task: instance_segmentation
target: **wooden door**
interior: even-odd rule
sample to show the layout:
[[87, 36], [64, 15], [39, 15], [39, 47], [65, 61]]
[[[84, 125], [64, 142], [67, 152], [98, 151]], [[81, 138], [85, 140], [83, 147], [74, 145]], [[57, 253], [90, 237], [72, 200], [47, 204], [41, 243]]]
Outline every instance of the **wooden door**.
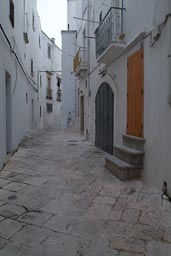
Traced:
[[107, 83], [103, 83], [99, 88], [98, 92], [97, 92], [95, 105], [96, 109], [95, 111], [96, 113], [96, 121], [95, 119], [96, 126], [96, 130], [95, 145], [105, 151], [111, 154], [113, 154], [113, 123], [114, 103], [114, 96], [112, 90], [108, 84]]
[[80, 130], [83, 135], [84, 132], [84, 96], [81, 96], [80, 99]]
[[128, 58], [127, 65], [127, 134], [130, 135], [139, 137], [143, 137], [144, 133], [144, 49], [141, 49], [135, 53]]

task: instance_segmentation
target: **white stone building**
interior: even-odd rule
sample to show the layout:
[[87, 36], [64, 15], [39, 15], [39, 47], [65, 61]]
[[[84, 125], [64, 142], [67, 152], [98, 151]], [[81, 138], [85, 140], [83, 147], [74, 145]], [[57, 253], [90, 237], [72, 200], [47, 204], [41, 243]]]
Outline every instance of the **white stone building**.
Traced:
[[62, 76], [61, 67], [61, 49], [55, 45], [55, 39], [50, 39], [42, 30], [41, 34], [40, 45], [41, 51], [41, 55], [38, 74], [39, 74], [39, 114], [39, 118], [42, 128], [55, 128], [60, 127], [60, 118], [62, 93], [61, 90], [62, 82], [61, 84], [62, 79], [61, 74]]
[[[130, 158], [134, 155], [138, 155], [142, 145], [144, 144], [145, 157], [144, 158], [144, 167], [141, 171], [143, 177], [160, 188], [165, 180], [168, 184], [169, 191], [171, 192], [171, 171], [170, 173], [171, 159], [170, 140], [171, 120], [170, 116], [171, 110], [171, 64], [170, 60], [171, 50], [171, 4], [169, 0], [162, 1], [158, 0], [143, 1], [139, 0], [101, 0], [97, 1], [91, 0], [77, 0], [76, 14], [69, 15], [72, 24], [72, 17], [77, 16], [76, 39], [76, 43], [77, 47], [74, 60], [74, 69], [77, 80], [77, 97], [79, 98], [81, 125], [80, 129], [87, 135], [87, 137], [99, 147], [120, 159]], [[117, 159], [112, 158], [113, 163], [117, 170], [122, 169], [125, 165]], [[123, 143], [135, 147], [138, 142], [138, 152], [129, 148], [123, 147]], [[70, 5], [72, 1], [68, 1]]]
[[[35, 128], [43, 127], [43, 124], [48, 123], [48, 118], [42, 114], [43, 118], [47, 120], [43, 122], [40, 118], [40, 104], [45, 105], [46, 99], [42, 102], [41, 92], [39, 92], [39, 72], [44, 66], [45, 64], [46, 70], [51, 71], [52, 68], [56, 70], [61, 70], [61, 51], [48, 39], [50, 43], [55, 50], [52, 49], [53, 58], [59, 58], [50, 63], [44, 56], [47, 52], [47, 44], [41, 46], [41, 38], [43, 37], [41, 29], [40, 19], [37, 10], [37, 1], [33, 0], [25, 0], [21, 1], [13, 0], [2, 0], [1, 3], [0, 28], [0, 54], [1, 58], [0, 65], [0, 144], [0, 169], [1, 169], [7, 154], [13, 152], [17, 147], [25, 135], [30, 129]], [[56, 94], [57, 83], [55, 78], [53, 84]], [[50, 126], [54, 124], [50, 119]], [[47, 83], [44, 83], [45, 91]], [[55, 77], [60, 75], [57, 72]], [[42, 43], [45, 41], [43, 38]]]
[[75, 47], [76, 39], [76, 31], [72, 30], [67, 30], [69, 31], [62, 31], [62, 70], [64, 70], [64, 73], [62, 73], [62, 85], [63, 83], [62, 90], [62, 120], [61, 125], [62, 123], [62, 128], [67, 128], [72, 119], [75, 118], [76, 114], [76, 80], [75, 75], [73, 69], [73, 62], [76, 46]]
[[75, 55], [76, 47], [76, 21], [73, 17], [76, 15], [77, 1], [78, 0], [68, 0], [67, 5], [67, 19], [68, 29], [67, 31], [63, 31], [61, 32], [62, 38], [62, 70], [64, 70], [64, 73], [62, 73], [62, 85], [63, 83], [62, 92], [62, 123], [61, 121], [62, 128], [67, 128], [71, 121], [76, 117], [77, 109], [77, 93], [76, 89], [77, 83], [73, 68], [73, 60]]

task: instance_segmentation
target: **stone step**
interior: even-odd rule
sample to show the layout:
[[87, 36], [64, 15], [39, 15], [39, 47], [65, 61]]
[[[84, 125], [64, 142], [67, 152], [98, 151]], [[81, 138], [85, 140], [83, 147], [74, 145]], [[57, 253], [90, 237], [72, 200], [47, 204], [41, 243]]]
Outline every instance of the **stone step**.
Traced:
[[131, 165], [143, 165], [143, 161], [144, 153], [145, 152], [141, 151], [122, 145], [118, 145], [114, 146], [113, 154], [118, 158], [130, 164]]
[[134, 149], [139, 150], [144, 152], [144, 147], [145, 139], [140, 137], [137, 137], [129, 135], [123, 135], [123, 143], [124, 145]]
[[109, 170], [117, 177], [121, 180], [127, 180], [136, 179], [140, 178], [141, 174], [141, 168], [142, 170], [143, 166], [134, 166], [127, 163], [119, 159], [114, 156], [113, 156], [106, 154], [105, 160], [106, 168]]

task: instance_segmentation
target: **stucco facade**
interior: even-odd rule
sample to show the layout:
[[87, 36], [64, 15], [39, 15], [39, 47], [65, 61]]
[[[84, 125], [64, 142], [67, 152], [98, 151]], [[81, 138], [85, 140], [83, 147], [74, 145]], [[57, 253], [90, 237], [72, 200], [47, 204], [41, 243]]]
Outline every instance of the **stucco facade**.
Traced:
[[63, 69], [62, 76], [62, 85], [63, 83], [62, 90], [62, 120], [61, 124], [62, 128], [67, 128], [72, 119], [76, 116], [76, 90], [77, 92], [76, 78], [73, 69], [73, 60], [75, 52], [76, 47], [75, 42], [76, 44], [76, 31], [74, 30], [69, 30], [67, 31], [62, 31], [62, 71]]
[[[25, 135], [30, 129], [44, 127], [44, 123], [49, 122], [51, 127], [55, 124], [44, 116], [46, 122], [40, 119], [40, 105], [45, 103], [46, 99], [42, 100], [39, 85], [39, 71], [42, 70], [44, 64], [48, 70], [54, 69], [61, 70], [61, 50], [54, 45], [54, 49], [52, 53], [55, 60], [50, 64], [44, 57], [47, 52], [47, 44], [43, 45], [44, 39], [42, 39], [42, 34], [40, 20], [37, 10], [37, 1], [33, 0], [15, 1], [7, 1], [3, 0], [1, 3], [0, 30], [0, 54], [1, 58], [0, 65], [0, 134], [0, 169], [2, 168], [6, 155], [14, 151], [17, 147]], [[56, 90], [56, 79], [53, 83]]]
[[[171, 190], [171, 176], [170, 167], [171, 163], [170, 144], [170, 135], [171, 123], [170, 114], [171, 108], [170, 103], [170, 57], [171, 51], [170, 47], [171, 43], [170, 31], [171, 25], [171, 6], [170, 1], [151, 0], [145, 2], [140, 0], [136, 1], [125, 0], [123, 1], [105, 1], [105, 5], [102, 1], [93, 1], [89, 0], [84, 11], [83, 7], [77, 8], [77, 17], [82, 17], [83, 20], [77, 23], [77, 44], [83, 48], [86, 44], [87, 54], [87, 73], [83, 78], [79, 77], [77, 85], [85, 98], [84, 105], [84, 120], [85, 125], [84, 130], [86, 135], [94, 143], [96, 136], [95, 111], [95, 104], [97, 92], [101, 84], [105, 82], [109, 84], [114, 94], [114, 114], [113, 145], [122, 144], [122, 135], [127, 133], [127, 79], [128, 71], [127, 64], [129, 57], [142, 48], [144, 52], [144, 85], [143, 132], [143, 136], [145, 140], [145, 149], [144, 168], [142, 172], [142, 176], [149, 181], [160, 188], [162, 188], [163, 181], [167, 181], [170, 192]], [[116, 38], [119, 38], [117, 44], [113, 43], [111, 53], [109, 47], [96, 58], [96, 44], [95, 33], [109, 11], [111, 7], [123, 8], [122, 30], [121, 34], [116, 34]], [[113, 24], [115, 27], [120, 16], [119, 11]], [[77, 1], [78, 7], [85, 1]], [[118, 23], [118, 27], [122, 24]], [[77, 79], [79, 75], [76, 73]]]
[[[62, 99], [62, 83], [61, 56], [61, 50], [56, 45], [54, 39], [50, 39], [42, 30], [41, 35], [41, 61], [39, 64], [39, 68], [40, 68], [38, 72], [39, 76], [39, 111], [41, 115], [39, 117], [40, 123], [42, 128], [55, 128], [60, 127], [60, 123], [61, 119], [60, 119]], [[47, 107], [50, 106], [50, 110], [49, 107]]]

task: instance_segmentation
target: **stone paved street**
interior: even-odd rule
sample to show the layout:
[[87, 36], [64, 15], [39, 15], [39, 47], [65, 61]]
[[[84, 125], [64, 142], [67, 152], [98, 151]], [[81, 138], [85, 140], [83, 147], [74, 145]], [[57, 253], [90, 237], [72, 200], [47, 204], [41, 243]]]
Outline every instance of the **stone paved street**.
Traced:
[[106, 170], [104, 166], [104, 153], [96, 148], [79, 135], [55, 130], [32, 131], [25, 139], [18, 150], [0, 174], [0, 256], [145, 256], [171, 256], [171, 205], [167, 200], [161, 201], [161, 192], [155, 188], [144, 183], [140, 180], [125, 182], [121, 182]]

